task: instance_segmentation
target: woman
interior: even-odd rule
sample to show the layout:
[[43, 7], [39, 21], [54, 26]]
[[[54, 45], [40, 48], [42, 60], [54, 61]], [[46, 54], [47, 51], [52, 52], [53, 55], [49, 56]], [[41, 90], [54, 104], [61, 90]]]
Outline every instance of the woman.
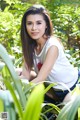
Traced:
[[[24, 68], [22, 73], [29, 81], [32, 80], [32, 82], [36, 83], [46, 81], [55, 82], [59, 82], [63, 83], [69, 88], [72, 90], [73, 90], [76, 85], [78, 77], [78, 70], [75, 69], [69, 62], [65, 55], [63, 47], [59, 39], [55, 37], [52, 33], [53, 32], [53, 28], [51, 20], [49, 15], [45, 8], [41, 5], [34, 5], [28, 9], [24, 14], [22, 19], [21, 28], [21, 37], [22, 47], [24, 59]], [[66, 87], [61, 86], [63, 85], [58, 84], [57, 85], [53, 87], [56, 97], [57, 98], [61, 101], [63, 101], [64, 98], [67, 94], [69, 92]], [[55, 97], [53, 97], [53, 93], [50, 92], [49, 96], [54, 98], [55, 100]], [[35, 70], [35, 73], [31, 72], [33, 68], [34, 72]]]

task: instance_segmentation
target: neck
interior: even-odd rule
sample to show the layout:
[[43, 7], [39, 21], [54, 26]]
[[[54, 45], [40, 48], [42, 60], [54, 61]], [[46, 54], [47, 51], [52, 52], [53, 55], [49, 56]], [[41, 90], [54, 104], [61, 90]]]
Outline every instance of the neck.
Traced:
[[37, 54], [39, 54], [43, 48], [47, 40], [48, 39], [43, 39], [45, 38], [41, 39], [37, 41], [37, 45], [36, 49], [35, 49]]

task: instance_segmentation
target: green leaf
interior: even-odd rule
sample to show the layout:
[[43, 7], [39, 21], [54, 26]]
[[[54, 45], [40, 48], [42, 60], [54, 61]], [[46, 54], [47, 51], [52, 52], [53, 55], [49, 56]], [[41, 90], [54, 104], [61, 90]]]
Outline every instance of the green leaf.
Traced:
[[[61, 109], [54, 104], [50, 103], [46, 103], [45, 105], [50, 106], [57, 111], [58, 115]], [[47, 112], [47, 111], [46, 110], [46, 112]]]
[[13, 64], [10, 58], [9, 57], [9, 56], [5, 48], [0, 44], [0, 55], [3, 60], [7, 66], [12, 77], [13, 82], [16, 89], [19, 95], [21, 103], [23, 107], [24, 108], [25, 108], [26, 100], [26, 98], [23, 91], [22, 92], [22, 88], [21, 83], [17, 74], [15, 71], [14, 65]]
[[4, 63], [0, 61], [0, 71], [1, 71], [5, 64]]
[[67, 120], [75, 120], [75, 116], [78, 111], [78, 109], [80, 106], [80, 95], [78, 96], [77, 96], [75, 100], [73, 102], [70, 108], [67, 116]]
[[26, 111], [25, 109], [23, 120], [39, 120], [41, 110], [42, 106], [41, 108], [42, 104], [44, 95], [44, 88], [43, 84], [38, 84], [40, 85], [37, 85], [31, 94], [29, 98], [26, 106]]
[[4, 111], [4, 103], [2, 99], [0, 97], [0, 113]]
[[9, 89], [12, 96], [17, 109], [20, 117], [22, 118], [23, 116], [22, 107], [18, 98], [17, 99], [18, 95], [16, 95], [17, 93], [16, 94], [13, 88], [9, 82], [9, 81], [4, 80], [4, 82], [7, 88]]
[[65, 107], [63, 107], [58, 115], [57, 119], [55, 120], [66, 120], [67, 114], [68, 116], [68, 112], [70, 108], [72, 103], [70, 102], [66, 104]]
[[65, 105], [60, 112], [56, 120], [63, 120], [61, 119], [68, 120], [75, 120], [76, 113], [78, 112], [78, 108], [80, 107], [80, 95], [79, 95], [77, 96], [76, 97], [76, 98]]
[[78, 120], [80, 120], [80, 106], [78, 109]]

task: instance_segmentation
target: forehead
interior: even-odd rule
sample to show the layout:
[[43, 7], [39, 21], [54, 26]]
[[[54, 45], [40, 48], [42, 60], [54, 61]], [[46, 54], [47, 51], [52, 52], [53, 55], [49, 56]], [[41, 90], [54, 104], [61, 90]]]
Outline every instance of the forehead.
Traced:
[[37, 21], [40, 20], [44, 20], [44, 18], [42, 14], [31, 14], [27, 16], [26, 19], [28, 21], [35, 21], [33, 20]]

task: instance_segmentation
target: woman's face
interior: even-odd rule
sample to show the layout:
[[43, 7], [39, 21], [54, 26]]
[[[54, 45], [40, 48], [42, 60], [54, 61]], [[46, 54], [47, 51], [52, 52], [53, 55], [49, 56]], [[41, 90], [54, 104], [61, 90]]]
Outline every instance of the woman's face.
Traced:
[[32, 39], [38, 40], [43, 37], [43, 36], [45, 32], [46, 27], [47, 29], [46, 23], [42, 15], [38, 14], [33, 14], [35, 15], [31, 14], [27, 16], [26, 21], [26, 28], [29, 35]]

